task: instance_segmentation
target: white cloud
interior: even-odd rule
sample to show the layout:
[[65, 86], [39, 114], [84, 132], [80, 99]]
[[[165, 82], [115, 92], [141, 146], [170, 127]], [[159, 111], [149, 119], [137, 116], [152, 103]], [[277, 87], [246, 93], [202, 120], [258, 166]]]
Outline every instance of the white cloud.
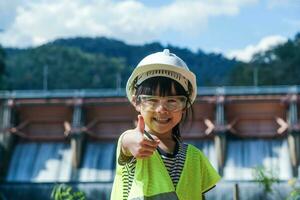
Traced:
[[274, 36], [269, 36], [262, 39], [258, 42], [258, 44], [253, 45], [249, 45], [245, 48], [244, 49], [234, 50], [230, 51], [226, 56], [229, 58], [235, 58], [242, 61], [249, 62], [252, 58], [252, 56], [256, 53], [265, 51], [276, 45], [283, 43], [287, 41], [287, 38], [277, 35], [272, 35]]
[[62, 37], [87, 36], [104, 36], [116, 38], [123, 40], [129, 43], [136, 44], [159, 39], [163, 35], [171, 31], [180, 34], [178, 35], [195, 36], [200, 34], [208, 23], [209, 18], [219, 16], [233, 16], [238, 14], [241, 6], [256, 3], [258, 0], [214, 0], [200, 1], [192, 0], [186, 1], [180, 0], [174, 1], [170, 4], [159, 7], [148, 7], [144, 4], [138, 1], [130, 0], [123, 1], [95, 0], [86, 1], [80, 0], [55, 0], [51, 1], [30, 1], [17, 6], [16, 15], [13, 22], [4, 32], [0, 33], [0, 43], [5, 46], [13, 46], [24, 47], [34, 45], [39, 45], [50, 40]]
[[14, 0], [6, 1], [2, 0], [4, 1], [0, 1], [0, 29], [2, 30], [6, 29], [9, 24], [13, 23], [14, 20], [16, 15], [16, 10], [19, 5], [23, 3], [21, 2], [25, 0]]

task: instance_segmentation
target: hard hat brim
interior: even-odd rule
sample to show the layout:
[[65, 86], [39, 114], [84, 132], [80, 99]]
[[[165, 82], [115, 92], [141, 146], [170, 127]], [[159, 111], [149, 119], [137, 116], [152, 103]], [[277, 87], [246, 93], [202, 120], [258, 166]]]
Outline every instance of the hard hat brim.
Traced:
[[[173, 65], [170, 65], [158, 63], [157, 64], [153, 63], [154, 64], [142, 65], [141, 65], [135, 68], [128, 80], [126, 86], [126, 94], [128, 99], [132, 104], [132, 98], [134, 94], [134, 86], [133, 88], [134, 81], [138, 76], [146, 72], [154, 70], [158, 70], [162, 69], [172, 71], [177, 73], [181, 75], [187, 79], [190, 83], [192, 86], [192, 90], [190, 96], [191, 103], [193, 103], [196, 97], [197, 93], [196, 77], [194, 73], [183, 68], [180, 68]], [[161, 75], [163, 74], [158, 74], [158, 76], [162, 76], [167, 77], [169, 76]]]

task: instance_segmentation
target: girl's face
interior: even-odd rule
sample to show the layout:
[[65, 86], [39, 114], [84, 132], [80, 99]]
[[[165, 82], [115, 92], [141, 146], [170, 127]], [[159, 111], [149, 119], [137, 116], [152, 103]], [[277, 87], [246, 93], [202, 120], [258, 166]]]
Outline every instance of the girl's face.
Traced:
[[[185, 110], [184, 108], [178, 109], [173, 109], [172, 105], [180, 105], [180, 98], [177, 99], [172, 97], [172, 96], [176, 96], [176, 92], [173, 84], [172, 87], [170, 98], [166, 97], [161, 97], [157, 98], [160, 93], [160, 87], [158, 86], [155, 91], [154, 95], [156, 99], [149, 99], [149, 105], [141, 103], [135, 105], [135, 107], [138, 112], [140, 112], [144, 119], [145, 125], [145, 130], [159, 137], [172, 137], [172, 130], [181, 120], [183, 114]], [[151, 106], [153, 101], [156, 106]], [[150, 105], [151, 109], [148, 109]]]

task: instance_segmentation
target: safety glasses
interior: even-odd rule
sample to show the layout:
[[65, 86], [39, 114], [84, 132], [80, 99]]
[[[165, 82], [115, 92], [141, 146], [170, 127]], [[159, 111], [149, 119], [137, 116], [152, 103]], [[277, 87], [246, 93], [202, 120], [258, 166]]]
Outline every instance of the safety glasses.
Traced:
[[168, 111], [175, 112], [181, 110], [182, 110], [186, 107], [187, 103], [187, 98], [184, 96], [165, 96], [165, 97], [149, 95], [139, 95], [138, 97], [138, 101], [145, 110], [150, 111], [156, 111], [159, 106], [161, 105]]

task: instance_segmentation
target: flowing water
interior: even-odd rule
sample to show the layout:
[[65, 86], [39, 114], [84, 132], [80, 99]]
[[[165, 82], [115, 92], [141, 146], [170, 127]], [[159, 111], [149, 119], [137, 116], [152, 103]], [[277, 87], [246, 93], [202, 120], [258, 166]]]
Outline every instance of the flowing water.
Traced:
[[[50, 195], [54, 182], [65, 182], [83, 190], [88, 195], [88, 199], [104, 199], [109, 199], [110, 190], [114, 175], [115, 165], [115, 152], [116, 144], [114, 140], [109, 142], [88, 142], [84, 149], [82, 162], [78, 170], [72, 172], [71, 161], [71, 152], [70, 145], [66, 143], [52, 142], [24, 142], [16, 144], [9, 167], [5, 182], [0, 187], [0, 194], [5, 195], [7, 199], [45, 199]], [[239, 182], [240, 196], [240, 200], [253, 199], [267, 199], [262, 193], [262, 187], [253, 182], [253, 167], [258, 166], [264, 166], [273, 173], [280, 179], [285, 181], [275, 185], [280, 195], [274, 194], [268, 199], [282, 199], [279, 195], [286, 196], [289, 190], [285, 180], [292, 178], [292, 168], [288, 152], [288, 147], [286, 139], [270, 139], [266, 140], [260, 139], [251, 139], [245, 140], [229, 139], [227, 142], [227, 156], [223, 172], [224, 172], [221, 183], [214, 189], [207, 194], [207, 199], [215, 200], [222, 199], [233, 199], [233, 185]], [[200, 148], [211, 162], [214, 167], [217, 168], [217, 158], [213, 141], [207, 140], [195, 140], [193, 141], [186, 141]]]

